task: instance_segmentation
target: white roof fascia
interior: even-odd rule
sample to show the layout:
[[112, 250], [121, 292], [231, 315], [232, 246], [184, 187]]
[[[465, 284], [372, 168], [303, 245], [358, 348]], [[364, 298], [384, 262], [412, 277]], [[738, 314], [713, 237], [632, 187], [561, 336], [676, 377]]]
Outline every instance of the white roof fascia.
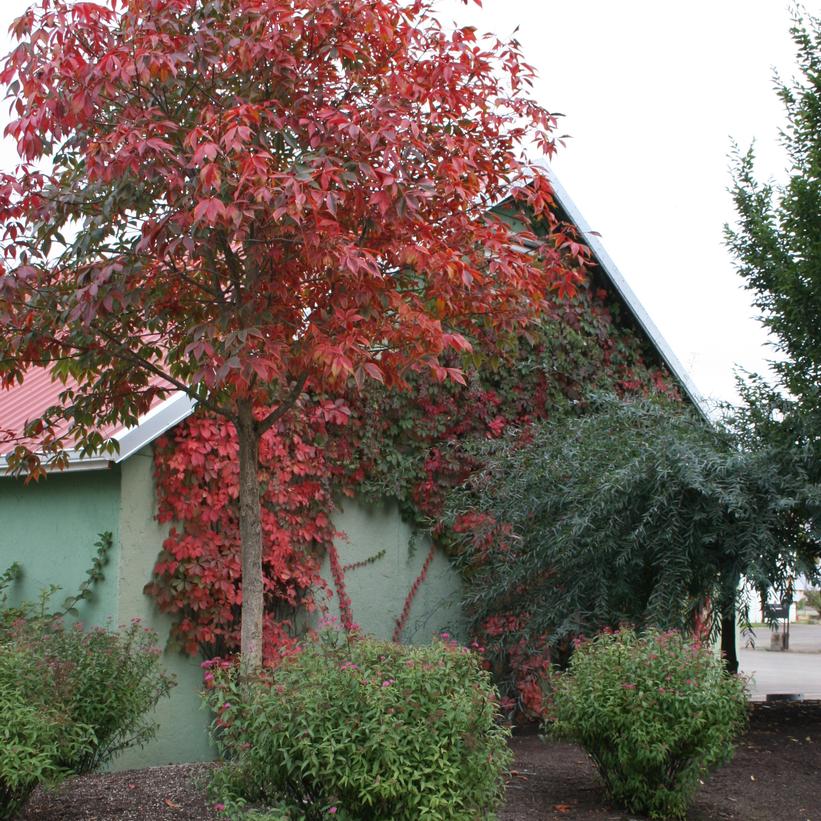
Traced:
[[115, 434], [113, 438], [119, 443], [119, 453], [112, 457], [115, 463], [120, 463], [150, 443], [193, 413], [196, 403], [185, 391], [178, 391], [140, 417], [137, 425]]
[[626, 304], [641, 328], [655, 347], [671, 372], [681, 385], [690, 400], [705, 419], [709, 419], [706, 402], [690, 376], [658, 329], [621, 273], [568, 194], [548, 164], [542, 165], [548, 174], [557, 201], [577, 228], [585, 243], [591, 250], [597, 262]]
[[[68, 459], [67, 465], [59, 470], [46, 464], [45, 468], [47, 472], [60, 473], [107, 469], [112, 465], [112, 457], [98, 455], [85, 457], [74, 450], [68, 450], [65, 452]], [[8, 461], [6, 455], [0, 455], [0, 479], [7, 475]]]
[[[111, 465], [120, 463], [153, 441], [171, 428], [192, 414], [196, 403], [184, 391], [178, 391], [140, 417], [136, 426], [117, 432], [112, 438], [119, 443], [119, 452], [115, 454], [85, 456], [74, 450], [67, 450], [68, 465], [60, 470], [45, 465], [47, 471], [57, 473], [109, 469]], [[0, 455], [0, 478], [8, 466], [7, 456]]]

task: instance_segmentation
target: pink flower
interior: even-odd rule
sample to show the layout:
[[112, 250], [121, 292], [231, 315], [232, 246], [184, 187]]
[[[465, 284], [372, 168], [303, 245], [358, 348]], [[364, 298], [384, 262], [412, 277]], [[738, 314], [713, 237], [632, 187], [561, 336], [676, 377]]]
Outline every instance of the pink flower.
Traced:
[[328, 813], [331, 814], [336, 814], [337, 812], [337, 807], [335, 806], [333, 806], [328, 809]]
[[217, 803], [213, 805], [214, 810], [221, 812], [225, 809], [225, 805], [222, 803]]
[[621, 688], [628, 690], [632, 690], [636, 689], [636, 684], [632, 683], [623, 683]]

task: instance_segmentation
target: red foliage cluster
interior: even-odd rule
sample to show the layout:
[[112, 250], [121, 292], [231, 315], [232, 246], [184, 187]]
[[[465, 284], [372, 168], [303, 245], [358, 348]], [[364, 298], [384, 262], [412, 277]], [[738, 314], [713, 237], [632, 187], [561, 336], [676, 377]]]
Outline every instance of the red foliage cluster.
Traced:
[[[112, 392], [138, 387], [142, 412], [159, 389], [146, 386], [146, 371], [177, 387], [198, 386], [198, 401], [231, 414], [234, 401], [253, 395], [254, 403], [276, 405], [309, 378], [320, 390], [373, 379], [401, 386], [408, 371], [423, 369], [436, 380], [463, 378], [440, 357], [471, 347], [452, 322], [482, 317], [497, 327], [520, 328], [548, 293], [573, 294], [590, 252], [554, 218], [552, 190], [541, 163], [528, 160], [525, 145], [535, 145], [540, 157], [553, 155], [556, 118], [528, 95], [534, 74], [513, 42], [480, 37], [471, 26], [448, 32], [436, 21], [431, 0], [150, 0], [108, 0], [104, 3], [40, 0], [13, 23], [12, 34], [20, 41], [0, 66], [0, 82], [10, 86], [15, 119], [7, 127], [25, 164], [13, 174], [0, 174], [0, 259], [15, 275], [0, 281], [6, 308], [5, 334], [15, 355], [7, 380], [20, 378], [31, 360], [67, 358], [94, 350], [96, 371], [107, 375], [99, 389], [91, 378], [82, 395], [97, 416], [110, 406]], [[525, 235], [536, 254], [524, 254], [512, 244], [508, 224], [487, 217], [487, 209], [508, 193], [552, 226], [548, 236]], [[44, 241], [66, 244], [58, 228], [86, 218], [95, 224], [54, 266]], [[60, 282], [60, 310], [27, 297]], [[57, 155], [53, 173], [36, 170], [36, 159]]]
[[[197, 414], [158, 441], [155, 450], [155, 474], [158, 492], [158, 521], [174, 523], [154, 570], [154, 578], [146, 589], [162, 610], [178, 617], [172, 634], [190, 654], [202, 648], [213, 655], [234, 651], [238, 643], [241, 596], [239, 545], [237, 440], [233, 426], [218, 418]], [[330, 479], [332, 475], [325, 446], [331, 439], [328, 433], [346, 423], [348, 417], [337, 404], [326, 402], [305, 405], [265, 434], [261, 442], [259, 478], [263, 488], [262, 501], [266, 601], [265, 652], [268, 657], [291, 642], [293, 618], [299, 607], [314, 607], [313, 589], [325, 587], [318, 570], [323, 553], [333, 542], [335, 532], [329, 516], [332, 508]]]
[[352, 603], [347, 591], [345, 581], [345, 570], [341, 564], [338, 550], [334, 544], [330, 543], [327, 547], [330, 568], [334, 584], [337, 591], [341, 625], [346, 632], [351, 633], [355, 628], [352, 610]]

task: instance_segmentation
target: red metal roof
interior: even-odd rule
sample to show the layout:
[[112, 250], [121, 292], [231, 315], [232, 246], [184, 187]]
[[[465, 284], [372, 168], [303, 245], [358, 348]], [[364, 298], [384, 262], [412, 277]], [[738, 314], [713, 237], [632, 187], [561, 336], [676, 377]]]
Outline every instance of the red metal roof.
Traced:
[[[3, 433], [8, 430], [20, 437], [27, 422], [37, 418], [50, 407], [59, 403], [59, 395], [68, 388], [76, 387], [77, 383], [70, 378], [64, 385], [60, 380], [53, 380], [50, 371], [45, 368], [37, 367], [28, 371], [23, 383], [7, 389], [0, 388], [0, 453], [8, 451], [10, 447], [4, 446]], [[123, 425], [108, 425], [100, 430], [105, 437], [112, 437], [124, 430]], [[66, 421], [56, 425], [55, 432], [58, 436], [65, 434], [71, 426]], [[161, 397], [156, 397], [152, 404], [152, 408], [164, 401]], [[161, 384], [162, 380], [157, 378], [155, 384]]]

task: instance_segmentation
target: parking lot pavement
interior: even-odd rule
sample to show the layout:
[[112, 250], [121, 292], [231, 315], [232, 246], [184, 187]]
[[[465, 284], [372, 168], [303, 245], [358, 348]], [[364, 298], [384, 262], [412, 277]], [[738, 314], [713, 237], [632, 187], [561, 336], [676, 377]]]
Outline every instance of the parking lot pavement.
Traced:
[[739, 637], [739, 650], [740, 672], [752, 676], [750, 687], [753, 700], [763, 700], [767, 694], [784, 693], [802, 693], [805, 699], [821, 699], [821, 625], [791, 624], [790, 629], [790, 651], [770, 651], [770, 633], [768, 628], [759, 628], [756, 632], [756, 649], [745, 648], [745, 637]]
[[[791, 623], [789, 629], [789, 651], [803, 653], [821, 653], [821, 624], [799, 624]], [[766, 626], [755, 628], [754, 637], [739, 634], [738, 639], [738, 647], [743, 648], [754, 638], [755, 651], [769, 651], [771, 630]]]

